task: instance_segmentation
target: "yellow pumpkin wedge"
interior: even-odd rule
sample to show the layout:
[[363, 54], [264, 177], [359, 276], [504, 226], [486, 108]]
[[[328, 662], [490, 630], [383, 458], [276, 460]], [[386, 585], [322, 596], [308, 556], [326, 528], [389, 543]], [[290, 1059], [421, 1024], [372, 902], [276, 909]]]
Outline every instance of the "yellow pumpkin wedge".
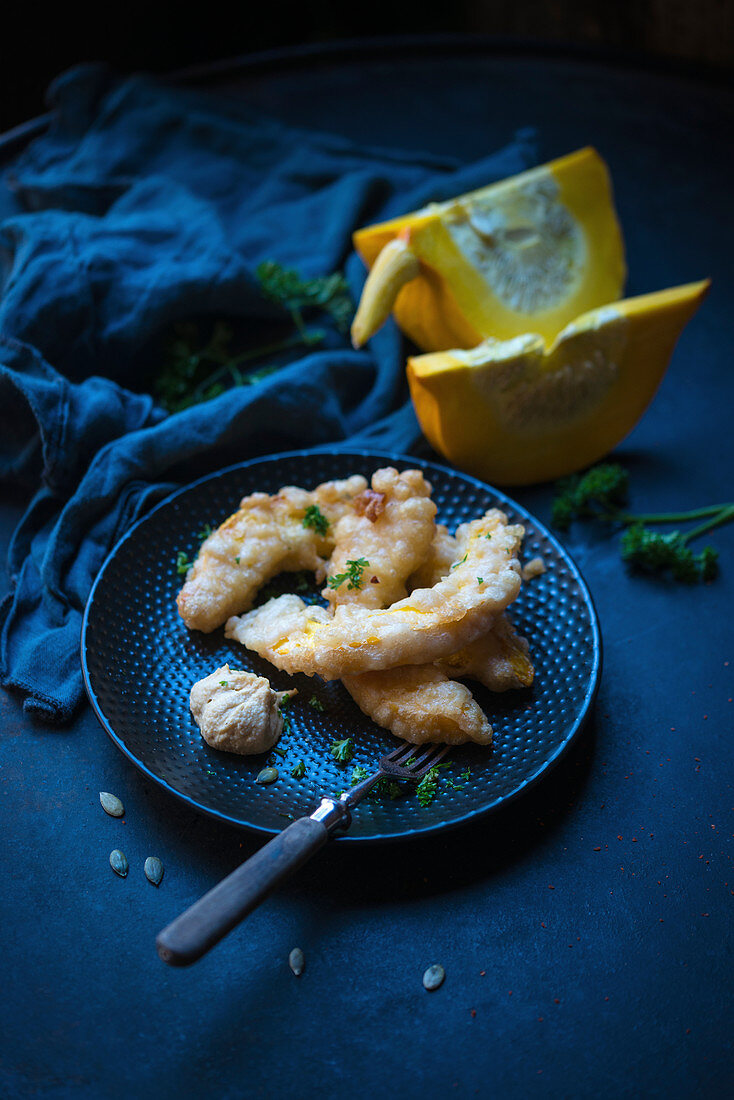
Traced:
[[393, 311], [399, 327], [422, 349], [428, 351], [474, 347], [488, 336], [504, 340], [532, 330], [550, 342], [562, 328], [585, 311], [621, 297], [626, 274], [623, 240], [614, 207], [608, 169], [595, 149], [586, 148], [482, 189], [354, 233], [354, 246], [370, 270], [352, 328], [353, 346], [361, 347]]
[[580, 470], [607, 454], [630, 432], [650, 402], [664, 374], [681, 331], [701, 303], [711, 282], [707, 280], [612, 303], [583, 314], [561, 331], [548, 348], [542, 336], [533, 332], [506, 340], [489, 339], [470, 350], [459, 349], [411, 357], [407, 369], [412, 400], [423, 431], [434, 448], [466, 472], [499, 485], [522, 485], [555, 478]]

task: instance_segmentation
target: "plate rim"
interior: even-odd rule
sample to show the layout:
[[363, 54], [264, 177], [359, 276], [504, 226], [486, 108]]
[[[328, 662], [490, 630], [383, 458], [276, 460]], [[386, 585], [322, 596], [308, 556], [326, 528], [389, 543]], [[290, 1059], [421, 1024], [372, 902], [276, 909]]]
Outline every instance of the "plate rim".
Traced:
[[152, 782], [194, 810], [222, 823], [268, 838], [278, 835], [281, 830], [246, 822], [225, 813], [205, 806], [190, 796], [178, 791], [138, 759], [112, 727], [103, 712], [92, 684], [86, 657], [87, 630], [96, 592], [107, 569], [125, 543], [159, 511], [167, 507], [176, 499], [203, 484], [238, 470], [247, 469], [260, 463], [328, 454], [416, 464], [423, 468], [433, 468], [452, 477], [458, 476], [483, 490], [488, 490], [512, 507], [527, 515], [567, 562], [580, 589], [589, 612], [593, 639], [593, 661], [589, 682], [582, 703], [565, 738], [534, 772], [509, 793], [497, 796], [493, 801], [449, 820], [399, 832], [364, 836], [350, 835], [349, 831], [334, 834], [332, 840], [354, 844], [375, 844], [423, 838], [468, 824], [505, 808], [540, 782], [551, 772], [584, 728], [594, 704], [601, 680], [603, 657], [602, 638], [598, 615], [592, 595], [573, 557], [550, 530], [523, 506], [499, 489], [458, 469], [413, 455], [333, 444], [262, 455], [212, 471], [174, 490], [133, 523], [107, 554], [95, 578], [86, 601], [80, 630], [80, 655], [84, 687], [95, 716], [116, 747]]

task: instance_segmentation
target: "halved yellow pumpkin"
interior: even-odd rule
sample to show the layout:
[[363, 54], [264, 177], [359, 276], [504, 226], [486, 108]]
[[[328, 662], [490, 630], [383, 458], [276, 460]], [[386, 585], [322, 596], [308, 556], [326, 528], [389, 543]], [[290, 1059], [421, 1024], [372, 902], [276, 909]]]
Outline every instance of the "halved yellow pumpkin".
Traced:
[[489, 339], [470, 350], [457, 349], [409, 358], [407, 372], [413, 404], [424, 433], [434, 448], [466, 472], [500, 485], [520, 485], [551, 479], [577, 471], [603, 457], [631, 431], [652, 398], [664, 374], [679, 335], [703, 299], [711, 282], [707, 280], [612, 303], [582, 315], [564, 329], [547, 349], [542, 334], [524, 334], [508, 340]]
[[506, 180], [391, 221], [356, 231], [353, 240], [356, 249], [370, 269], [352, 330], [353, 344], [361, 347], [393, 311], [400, 328], [425, 351], [474, 347], [487, 336], [503, 340], [532, 330], [548, 341], [580, 313], [621, 297], [626, 273], [622, 236], [614, 208], [609, 173], [604, 161], [594, 149], [586, 148]]

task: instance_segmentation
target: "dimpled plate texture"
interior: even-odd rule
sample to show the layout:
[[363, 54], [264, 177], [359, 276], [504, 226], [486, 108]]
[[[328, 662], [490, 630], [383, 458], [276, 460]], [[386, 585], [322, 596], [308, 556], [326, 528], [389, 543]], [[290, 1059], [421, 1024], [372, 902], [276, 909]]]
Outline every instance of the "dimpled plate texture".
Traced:
[[[323, 796], [346, 790], [355, 764], [371, 769], [380, 757], [397, 746], [398, 740], [364, 716], [339, 682], [284, 674], [237, 643], [225, 641], [222, 627], [208, 636], [185, 628], [174, 601], [183, 581], [175, 566], [179, 550], [194, 558], [205, 524], [218, 525], [237, 508], [242, 497], [256, 491], [275, 492], [285, 484], [313, 485], [359, 472], [368, 477], [380, 466], [420, 467], [432, 484], [438, 520], [451, 529], [497, 505], [526, 528], [522, 560], [542, 555], [548, 571], [524, 585], [510, 612], [515, 626], [528, 640], [536, 674], [532, 688], [496, 695], [473, 683], [472, 690], [494, 728], [493, 747], [463, 746], [450, 751], [451, 767], [443, 772], [456, 786], [442, 781], [431, 805], [420, 807], [412, 784], [396, 799], [370, 797], [358, 805], [344, 841], [371, 841], [404, 838], [459, 824], [508, 801], [545, 773], [578, 731], [593, 700], [600, 672], [599, 631], [593, 604], [578, 571], [556, 540], [522, 508], [489, 486], [456, 471], [400, 455], [329, 451], [294, 452], [258, 459], [204, 478], [165, 500], [129, 530], [107, 559], [89, 596], [82, 633], [82, 663], [88, 695], [101, 722], [119, 748], [151, 779], [195, 808], [232, 824], [272, 834], [284, 829], [288, 818], [311, 814]], [[276, 690], [299, 688], [288, 708], [289, 720], [278, 747], [287, 754], [274, 760], [280, 776], [271, 786], [257, 785], [254, 780], [267, 761], [265, 756], [240, 756], [213, 750], [204, 743], [188, 708], [191, 685], [224, 663], [268, 677]], [[329, 751], [333, 740], [350, 737], [355, 755], [346, 767], [338, 765]], [[290, 773], [300, 759], [306, 763], [305, 777], [295, 780]], [[470, 767], [468, 782], [459, 778]], [[324, 710], [310, 704], [314, 697]]]

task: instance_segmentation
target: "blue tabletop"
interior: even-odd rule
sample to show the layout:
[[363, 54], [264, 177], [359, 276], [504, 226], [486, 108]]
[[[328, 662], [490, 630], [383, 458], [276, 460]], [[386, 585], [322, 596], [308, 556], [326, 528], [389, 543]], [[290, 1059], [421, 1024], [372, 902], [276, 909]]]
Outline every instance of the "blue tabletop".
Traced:
[[[168, 970], [154, 953], [156, 932], [257, 848], [260, 840], [199, 816], [145, 780], [108, 740], [86, 704], [66, 726], [53, 729], [26, 712], [17, 694], [0, 694], [3, 835], [2, 900], [4, 937], [0, 1094], [10, 1097], [305, 1097], [320, 1094], [523, 1097], [726, 1096], [734, 1086], [731, 999], [733, 643], [734, 527], [716, 531], [722, 574], [711, 584], [690, 587], [628, 575], [606, 532], [580, 526], [563, 539], [590, 586], [601, 620], [605, 665], [597, 705], [584, 733], [545, 782], [502, 812], [433, 839], [377, 848], [332, 845], [197, 965], [187, 970]], [[627, 245], [631, 294], [712, 275], [711, 294], [680, 342], [661, 389], [639, 426], [614, 454], [631, 470], [634, 503], [640, 511], [665, 510], [730, 499], [732, 482], [731, 259], [734, 249], [725, 158], [734, 105], [731, 92], [663, 74], [645, 74], [583, 61], [455, 47], [442, 49], [358, 50], [222, 74], [220, 92], [286, 123], [397, 150], [418, 148], [438, 158], [476, 161], [529, 124], [536, 128], [543, 161], [591, 142], [609, 162]], [[23, 493], [6, 486], [0, 504], [0, 530], [4, 550], [26, 503]], [[541, 521], [550, 522], [551, 489], [542, 485], [513, 493]], [[124, 819], [105, 817], [97, 801], [100, 789], [115, 792], [125, 803]], [[124, 882], [111, 875], [107, 856], [115, 846], [125, 850], [132, 870]], [[161, 857], [166, 875], [157, 890], [146, 881], [141, 865], [148, 854]], [[420, 977], [435, 962], [447, 971], [442, 988], [426, 994]], [[306, 972], [297, 980], [288, 969], [288, 952], [296, 945], [306, 953]]]

